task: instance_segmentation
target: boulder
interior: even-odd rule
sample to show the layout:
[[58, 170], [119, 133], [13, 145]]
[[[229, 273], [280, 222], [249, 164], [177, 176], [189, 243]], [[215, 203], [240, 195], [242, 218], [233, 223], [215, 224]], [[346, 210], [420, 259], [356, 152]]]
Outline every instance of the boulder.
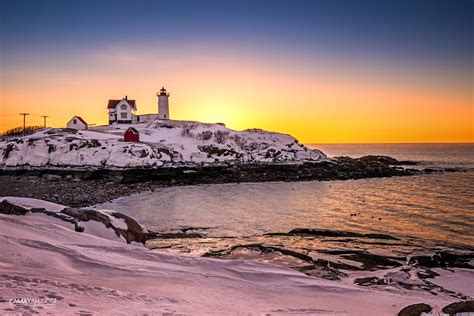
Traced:
[[445, 306], [442, 310], [442, 312], [447, 314], [451, 316], [451, 315], [455, 315], [459, 313], [461, 314], [464, 313], [474, 313], [474, 300], [457, 302]]
[[430, 305], [423, 303], [417, 303], [419, 304], [414, 304], [407, 306], [401, 310], [398, 314], [398, 316], [420, 316], [421, 313], [427, 313], [431, 312], [432, 308]]
[[[114, 230], [117, 236], [121, 236], [125, 239], [127, 243], [133, 242], [145, 243], [149, 238], [149, 232], [145, 229], [132, 218], [126, 215], [116, 212], [112, 212], [108, 214], [95, 210], [87, 209], [67, 208], [62, 211], [62, 213], [70, 216], [80, 221], [97, 221], [103, 223], [106, 228], [110, 228]], [[123, 219], [127, 227], [127, 229], [120, 227], [115, 226], [111, 217], [119, 219]]]
[[0, 202], [0, 213], [4, 214], [13, 215], [24, 215], [29, 212], [30, 212], [30, 210], [17, 205], [11, 203], [6, 200], [2, 200], [4, 201]]

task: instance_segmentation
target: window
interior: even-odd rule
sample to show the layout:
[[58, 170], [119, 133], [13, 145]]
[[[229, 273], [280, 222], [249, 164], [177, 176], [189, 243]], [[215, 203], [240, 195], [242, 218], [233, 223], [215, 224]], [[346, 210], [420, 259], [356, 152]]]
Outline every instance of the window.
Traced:
[[77, 119], [73, 119], [73, 124], [76, 125], [77, 123]]
[[126, 119], [127, 117], [127, 113], [125, 112], [121, 112], [121, 117], [122, 119]]
[[122, 104], [121, 106], [121, 110], [127, 110], [127, 105], [126, 104]]

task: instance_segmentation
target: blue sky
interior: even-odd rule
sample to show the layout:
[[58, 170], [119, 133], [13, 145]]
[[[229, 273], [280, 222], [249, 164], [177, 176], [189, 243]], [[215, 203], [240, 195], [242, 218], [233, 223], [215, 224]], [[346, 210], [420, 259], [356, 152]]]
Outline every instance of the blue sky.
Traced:
[[34, 54], [34, 50], [45, 52], [56, 50], [81, 50], [93, 45], [106, 45], [112, 42], [128, 45], [161, 44], [172, 45], [184, 42], [198, 42], [213, 46], [226, 45], [237, 49], [244, 48], [272, 52], [279, 49], [286, 51], [297, 50], [299, 54], [325, 53], [330, 54], [334, 52], [342, 55], [369, 56], [390, 59], [415, 59], [419, 62], [437, 60], [441, 62], [449, 60], [454, 64], [472, 62], [473, 48], [473, 31], [474, 1], [401, 0], [363, 1], [352, 0], [276, 1], [143, 1], [88, 1], [2, 0], [2, 25], [1, 29], [2, 51], [7, 54]]

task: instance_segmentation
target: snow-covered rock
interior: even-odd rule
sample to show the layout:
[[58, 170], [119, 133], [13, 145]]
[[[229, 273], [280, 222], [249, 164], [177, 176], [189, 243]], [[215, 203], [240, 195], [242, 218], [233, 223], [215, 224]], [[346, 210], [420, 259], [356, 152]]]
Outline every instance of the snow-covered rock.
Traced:
[[22, 208], [30, 210], [34, 208], [43, 208], [51, 212], [59, 212], [65, 209], [67, 207], [66, 206], [46, 201], [42, 200], [35, 199], [22, 197], [0, 197], [0, 202], [1, 202], [5, 200], [12, 204], [22, 207]]
[[134, 242], [144, 244], [147, 238], [148, 230], [128, 216], [121, 213], [109, 210], [101, 210], [72, 208], [62, 205], [45, 201], [30, 198], [12, 197], [0, 197], [0, 214], [31, 216], [37, 216], [46, 215], [61, 220], [77, 232], [90, 234], [99, 237], [129, 243]]
[[[0, 168], [33, 167], [84, 167], [107, 168], [136, 168], [143, 167], [152, 168], [197, 165], [266, 163], [297, 163], [320, 160], [327, 157], [321, 151], [311, 149], [298, 143], [296, 139], [290, 135], [263, 131], [258, 129], [235, 131], [218, 124], [208, 124], [184, 121], [156, 121], [131, 125], [122, 124], [98, 127], [88, 131], [78, 131], [70, 129], [43, 129], [33, 134], [24, 137], [3, 139], [0, 143]], [[140, 132], [140, 142], [136, 143], [122, 141], [124, 132], [130, 125]]]

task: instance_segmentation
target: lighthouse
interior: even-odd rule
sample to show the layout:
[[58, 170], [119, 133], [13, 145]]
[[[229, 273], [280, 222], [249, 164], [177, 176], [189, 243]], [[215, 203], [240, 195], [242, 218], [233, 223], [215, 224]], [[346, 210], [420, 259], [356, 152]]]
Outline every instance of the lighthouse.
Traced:
[[169, 98], [170, 94], [168, 93], [164, 87], [163, 86], [159, 93], [155, 94], [158, 96], [158, 118], [161, 119], [169, 119]]

